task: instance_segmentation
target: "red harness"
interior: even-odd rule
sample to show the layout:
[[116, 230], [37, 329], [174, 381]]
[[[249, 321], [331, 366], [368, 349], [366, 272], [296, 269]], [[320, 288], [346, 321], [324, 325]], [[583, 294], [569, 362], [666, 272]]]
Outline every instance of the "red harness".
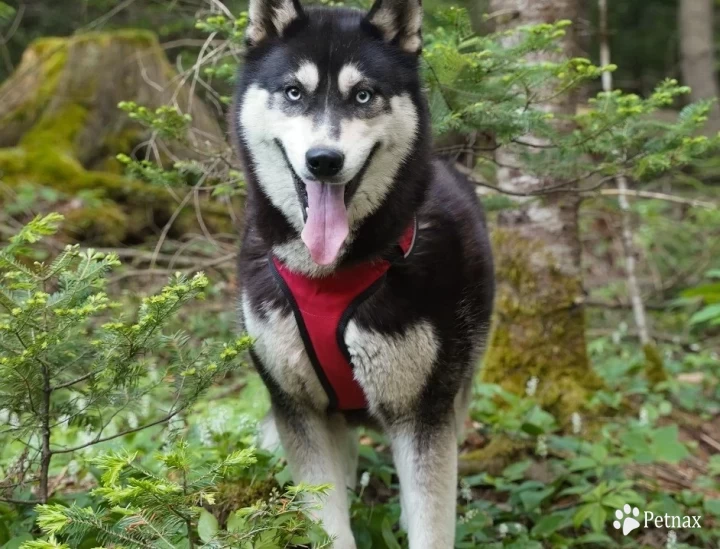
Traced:
[[[349, 353], [344, 341], [344, 332], [357, 307], [380, 287], [392, 262], [386, 259], [364, 263], [335, 272], [325, 277], [313, 278], [290, 270], [274, 256], [270, 256], [269, 266], [291, 306], [307, 353], [315, 371], [328, 396], [330, 410], [359, 410], [368, 407], [365, 394], [353, 375], [353, 368]], [[409, 254], [414, 242], [416, 231], [416, 220], [409, 226], [398, 243], [404, 257]]]

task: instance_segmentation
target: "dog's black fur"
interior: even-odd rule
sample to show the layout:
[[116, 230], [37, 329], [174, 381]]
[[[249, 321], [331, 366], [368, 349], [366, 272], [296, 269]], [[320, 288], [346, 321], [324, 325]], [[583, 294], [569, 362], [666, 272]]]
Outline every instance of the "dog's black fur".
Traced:
[[[457, 395], [469, 388], [490, 322], [494, 291], [493, 263], [483, 211], [476, 196], [474, 185], [458, 172], [433, 156], [428, 109], [421, 88], [417, 54], [404, 51], [385, 41], [360, 11], [332, 8], [307, 9], [285, 29], [282, 36], [272, 35], [249, 48], [238, 86], [232, 120], [247, 179], [247, 209], [239, 265], [240, 280], [254, 314], [265, 319], [268, 307], [291, 316], [290, 306], [268, 267], [268, 257], [273, 247], [299, 237], [298, 232], [263, 191], [243, 136], [243, 128], [237, 124], [247, 88], [253, 84], [274, 92], [284, 85], [283, 76], [307, 58], [335, 73], [347, 59], [373, 59], [362, 68], [387, 88], [382, 93], [390, 97], [403, 93], [410, 96], [419, 116], [418, 130], [412, 151], [397, 173], [395, 181], [381, 206], [362, 222], [339, 267], [381, 258], [392, 250], [403, 232], [416, 216], [419, 228], [412, 254], [393, 263], [381, 288], [358, 308], [353, 318], [359, 327], [391, 337], [402, 333], [420, 320], [431, 323], [439, 343], [437, 357], [416, 404], [403, 410], [381, 403], [373, 415], [346, 413], [348, 421], [374, 421], [385, 427], [403, 423], [411, 424], [420, 448], [432, 443], [435, 430], [446, 429], [453, 416]], [[280, 381], [272, 376], [257, 353], [252, 353], [253, 361], [270, 392], [274, 411], [300, 436], [307, 428], [307, 404], [282, 388]]]

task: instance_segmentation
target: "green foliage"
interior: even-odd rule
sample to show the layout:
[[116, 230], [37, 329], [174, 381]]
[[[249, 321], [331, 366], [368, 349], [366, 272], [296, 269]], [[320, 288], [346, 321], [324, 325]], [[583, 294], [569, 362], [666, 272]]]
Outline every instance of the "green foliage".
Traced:
[[16, 9], [10, 6], [4, 2], [0, 2], [0, 24], [3, 24], [9, 21], [14, 17], [16, 13]]
[[[164, 168], [149, 160], [136, 160], [125, 154], [118, 154], [116, 158], [125, 168], [126, 175], [131, 178], [144, 181], [153, 185], [169, 187], [181, 187], [194, 186], [212, 190], [212, 196], [216, 198], [231, 197], [243, 193], [244, 178], [240, 171], [219, 164], [217, 157], [213, 155], [205, 155], [201, 160], [179, 160], [173, 163], [172, 168]], [[151, 130], [155, 136], [181, 143], [188, 143], [187, 134], [192, 118], [189, 114], [183, 114], [175, 107], [164, 106], [154, 110], [138, 105], [134, 102], [121, 102], [118, 107], [128, 113], [129, 117]]]
[[[523, 27], [501, 33], [478, 36], [472, 33], [464, 10], [452, 6], [440, 14], [442, 25], [428, 32], [424, 57], [426, 78], [435, 131], [439, 133], [458, 132], [471, 135], [479, 129], [493, 138], [491, 152], [501, 145], [521, 157], [524, 170], [554, 182], [551, 189], [576, 189], [586, 182], [593, 188], [620, 174], [640, 180], [657, 179], [660, 175], [687, 165], [718, 149], [720, 138], [693, 137], [707, 120], [710, 102], [702, 102], [686, 107], [672, 124], [652, 118], [659, 109], [670, 107], [676, 98], [688, 94], [690, 90], [671, 78], [664, 81], [647, 97], [618, 91], [600, 93], [589, 101], [588, 109], [583, 112], [569, 112], [561, 105], [561, 98], [596, 80], [605, 71], [614, 71], [616, 66], [600, 67], [583, 58], [570, 58], [562, 54], [557, 41], [564, 36], [569, 21]], [[548, 53], [556, 60], [539, 63], [528, 59], [539, 53]]]
[[196, 28], [202, 32], [230, 40], [240, 45], [244, 45], [246, 28], [249, 20], [247, 12], [242, 12], [239, 18], [233, 20], [221, 15], [210, 16], [196, 23]]
[[218, 520], [208, 511], [216, 502], [218, 483], [252, 467], [257, 461], [254, 449], [245, 447], [211, 463], [201, 459], [186, 441], [180, 441], [171, 450], [155, 455], [157, 470], [152, 471], [139, 464], [135, 453], [118, 452], [101, 455], [92, 460], [101, 472], [100, 486], [92, 492], [101, 501], [96, 508], [51, 504], [38, 506], [38, 524], [48, 540], [24, 543], [23, 548], [47, 549], [57, 546], [57, 537], [68, 542], [61, 547], [74, 547], [90, 542], [107, 546], [120, 546], [134, 549], [184, 546], [192, 539], [191, 546], [213, 548], [282, 548], [311, 543], [317, 548], [328, 547], [330, 541], [318, 524], [307, 517], [308, 504], [302, 502], [303, 497], [324, 494], [328, 487], [293, 486], [281, 494], [276, 492], [267, 499], [233, 511], [226, 521], [226, 527], [221, 529]]
[[118, 108], [128, 113], [129, 118], [136, 121], [149, 128], [158, 136], [165, 139], [183, 139], [192, 121], [190, 114], [182, 114], [177, 107], [164, 106], [151, 110], [146, 107], [137, 105], [137, 103], [129, 101], [119, 103]]
[[690, 301], [702, 303], [701, 308], [694, 313], [689, 321], [691, 325], [714, 326], [720, 326], [720, 282], [715, 282], [715, 280], [720, 279], [720, 270], [717, 269], [706, 272], [706, 277], [714, 281], [690, 289], [683, 292], [682, 296]]
[[[189, 278], [177, 273], [159, 293], [145, 297], [135, 311], [121, 311], [121, 305], [105, 292], [108, 275], [119, 263], [117, 256], [69, 246], [51, 261], [30, 261], [28, 254], [39, 240], [54, 233], [63, 217], [52, 214], [34, 220], [16, 234], [0, 253], [0, 308], [0, 413], [9, 426], [0, 431], [0, 438], [6, 447], [30, 449], [20, 454], [20, 476], [10, 486], [21, 486], [36, 473], [40, 500], [44, 502], [48, 496], [48, 476], [53, 455], [70, 453], [168, 420], [186, 409], [218, 378], [238, 368], [238, 356], [249, 344], [248, 337], [224, 344], [210, 340], [201, 345], [191, 345], [189, 336], [182, 332], [168, 333], [165, 328], [185, 304], [203, 298], [209, 281], [202, 273]], [[163, 397], [166, 404], [144, 414], [136, 407], [143, 399]]]

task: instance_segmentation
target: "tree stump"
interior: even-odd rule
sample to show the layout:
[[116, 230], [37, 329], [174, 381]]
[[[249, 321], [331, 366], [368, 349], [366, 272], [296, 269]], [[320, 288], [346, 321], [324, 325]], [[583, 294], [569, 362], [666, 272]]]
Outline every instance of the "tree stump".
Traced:
[[[121, 101], [132, 101], [152, 109], [169, 103], [193, 118], [185, 143], [154, 142], [161, 157], [191, 159], [203, 153], [223, 153], [227, 148], [218, 115], [192, 94], [191, 86], [181, 78], [169, 63], [156, 37], [149, 31], [122, 31], [82, 34], [64, 38], [42, 38], [28, 47], [17, 70], [0, 88], [0, 200], [9, 205], [16, 194], [31, 188], [54, 190], [57, 203], [49, 206], [66, 214], [69, 231], [74, 237], [97, 244], [112, 245], [145, 239], [164, 225], [178, 206], [178, 199], [160, 185], [153, 185], [125, 178], [116, 157], [118, 153], [130, 154], [150, 138], [150, 133], [117, 107]], [[204, 220], [209, 229], [226, 232], [231, 229], [227, 209], [203, 199]], [[187, 231], [196, 220], [196, 212], [191, 208], [177, 217], [176, 232]]]

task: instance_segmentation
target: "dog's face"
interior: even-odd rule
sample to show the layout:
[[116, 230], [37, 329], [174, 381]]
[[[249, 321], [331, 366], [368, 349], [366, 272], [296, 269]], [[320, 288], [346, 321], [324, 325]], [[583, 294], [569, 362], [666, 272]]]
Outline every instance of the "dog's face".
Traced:
[[394, 182], [397, 172], [412, 150], [419, 128], [418, 98], [420, 86], [417, 66], [421, 43], [420, 29], [422, 12], [419, 0], [379, 0], [367, 14], [355, 10], [322, 8], [304, 10], [296, 0], [251, 0], [248, 34], [248, 52], [241, 86], [237, 113], [242, 144], [249, 154], [258, 184], [272, 203], [300, 233], [311, 258], [317, 265], [332, 265], [339, 257], [354, 228], [381, 205]]

